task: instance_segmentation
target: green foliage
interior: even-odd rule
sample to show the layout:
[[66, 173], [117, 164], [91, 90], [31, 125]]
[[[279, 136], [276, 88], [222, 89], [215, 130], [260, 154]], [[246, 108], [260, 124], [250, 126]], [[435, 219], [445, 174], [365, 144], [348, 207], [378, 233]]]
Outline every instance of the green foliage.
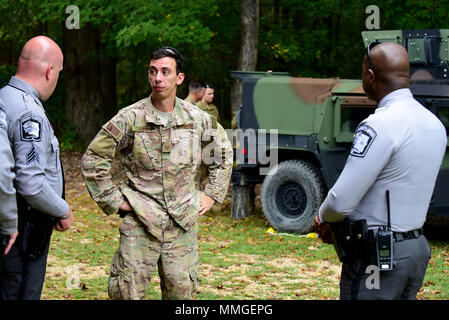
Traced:
[[[208, 42], [212, 35], [211, 30], [201, 22], [203, 18], [213, 14], [216, 10], [218, 1], [173, 1], [143, 0], [127, 1], [113, 0], [109, 1], [103, 0], [96, 1], [88, 0], [81, 0], [76, 3], [80, 11], [80, 28], [89, 22], [94, 26], [102, 27], [106, 26], [103, 41], [112, 41], [111, 45], [115, 45], [121, 49], [135, 46], [144, 43], [158, 46], [162, 43], [176, 45], [198, 45], [204, 49], [208, 49]], [[54, 21], [63, 22], [68, 17], [64, 13], [68, 3], [64, 0], [55, 0], [50, 2], [42, 3], [37, 18], [47, 21]]]
[[398, 1], [390, 0], [383, 0], [385, 1], [380, 1], [378, 5], [381, 11], [381, 28], [384, 29], [394, 29], [392, 28], [411, 30], [416, 29], [430, 29], [447, 28], [447, 24], [446, 20], [449, 7], [449, 3], [446, 1], [440, 1], [432, 0], [428, 1], [418, 0], [409, 0], [402, 2], [399, 6]]
[[365, 9], [367, 5], [357, 1], [338, 1], [320, 0], [303, 2], [293, 1], [282, 2], [276, 12], [269, 1], [262, 1], [262, 11], [264, 15], [261, 20], [260, 53], [260, 70], [269, 69], [280, 71], [287, 71], [296, 76], [317, 77], [359, 77], [359, 66], [363, 52], [361, 43], [360, 32], [365, 30]]
[[[0, 26], [0, 79], [6, 81], [14, 71], [14, 64], [22, 46], [30, 37], [39, 34], [49, 35], [63, 46], [63, 29], [68, 15], [65, 11], [68, 5], [75, 4], [80, 8], [80, 27], [88, 23], [101, 30], [101, 41], [108, 56], [117, 59], [117, 108], [122, 108], [148, 95], [151, 91], [147, 79], [148, 59], [152, 51], [163, 45], [176, 46], [184, 56], [186, 78], [177, 95], [183, 98], [187, 95], [187, 83], [196, 79], [211, 83], [215, 86], [215, 101], [225, 122], [231, 120], [230, 101], [230, 91], [232, 83], [229, 71], [237, 68], [240, 49], [240, 1], [230, 0], [200, 0], [196, 1], [180, 0], [135, 0], [131, 1], [111, 0], [79, 0], [73, 3], [62, 0], [43, 1], [17, 0], [0, 0], [0, 19], [4, 22]], [[258, 70], [286, 71], [295, 76], [318, 77], [360, 78], [362, 60], [364, 53], [360, 32], [366, 30], [365, 21], [368, 16], [365, 12], [366, 7], [374, 3], [367, 0], [322, 0], [310, 1], [288, 0], [260, 0]], [[382, 0], [375, 3], [380, 9], [380, 29], [420, 29], [445, 28], [449, 4], [445, 1], [429, 0]], [[70, 131], [70, 119], [65, 119], [64, 82], [59, 81], [58, 87], [50, 101], [45, 104], [60, 127]]]
[[2, 22], [0, 25], [0, 38], [2, 42], [24, 42], [27, 40], [30, 30], [34, 30], [43, 29], [43, 23], [35, 13], [39, 11], [39, 2], [34, 1], [20, 0], [11, 1], [9, 0], [0, 0], [0, 18]]
[[207, 50], [209, 41], [212, 35], [211, 30], [202, 23], [201, 19], [213, 14], [216, 10], [217, 4], [212, 1], [172, 1], [168, 2], [152, 1], [134, 1], [127, 4], [127, 10], [130, 14], [126, 18], [124, 27], [118, 33], [116, 37], [117, 46], [129, 47], [150, 41], [157, 41], [161, 44], [170, 44], [175, 46], [184, 45], [195, 45]]
[[61, 137], [59, 139], [60, 147], [62, 151], [84, 151], [84, 148], [85, 149], [83, 145], [77, 141], [77, 138], [75, 132], [75, 126], [73, 125], [65, 125], [62, 131], [63, 133]]
[[9, 65], [2, 65], [4, 66], [0, 66], [0, 85], [2, 86], [9, 81], [10, 78], [13, 73], [14, 75], [15, 70], [15, 66]]

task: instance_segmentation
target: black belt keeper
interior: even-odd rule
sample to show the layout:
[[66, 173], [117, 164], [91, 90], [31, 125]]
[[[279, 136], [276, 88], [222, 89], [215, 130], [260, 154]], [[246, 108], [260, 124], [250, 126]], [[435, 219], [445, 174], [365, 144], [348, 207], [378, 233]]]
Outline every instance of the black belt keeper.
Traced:
[[368, 259], [373, 251], [374, 245], [374, 240], [372, 236], [368, 231], [367, 223], [365, 219], [354, 221], [347, 219], [343, 221], [334, 223], [330, 223], [331, 234], [335, 249], [341, 262], [351, 261], [357, 259]]

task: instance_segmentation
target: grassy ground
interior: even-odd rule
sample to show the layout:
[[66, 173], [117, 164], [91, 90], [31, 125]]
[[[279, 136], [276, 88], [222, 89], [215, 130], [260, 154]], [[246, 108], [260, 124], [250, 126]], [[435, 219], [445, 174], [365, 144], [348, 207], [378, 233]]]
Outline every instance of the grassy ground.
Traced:
[[[195, 299], [338, 299], [338, 288], [340, 265], [332, 246], [322, 244], [319, 239], [293, 236], [276, 236], [265, 233], [269, 226], [258, 208], [257, 213], [244, 220], [233, 221], [230, 216], [230, 199], [222, 206], [215, 206], [213, 211], [199, 219], [199, 244], [201, 268], [199, 290]], [[118, 216], [107, 217], [90, 198], [82, 181], [79, 171], [79, 154], [65, 153], [63, 157], [67, 179], [67, 198], [73, 209], [76, 219], [72, 228], [64, 233], [54, 232], [52, 239], [45, 284], [42, 299], [107, 299], [107, 285], [111, 259], [118, 246], [118, 227], [121, 221]], [[419, 299], [449, 299], [449, 240], [431, 240], [432, 256], [423, 286], [418, 296]], [[159, 279], [156, 271], [149, 292], [149, 299], [161, 299]]]

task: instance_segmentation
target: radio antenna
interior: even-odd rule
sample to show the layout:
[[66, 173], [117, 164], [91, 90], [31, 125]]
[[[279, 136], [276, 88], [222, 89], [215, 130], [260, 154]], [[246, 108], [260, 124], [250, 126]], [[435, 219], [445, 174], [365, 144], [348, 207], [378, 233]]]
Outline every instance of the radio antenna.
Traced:
[[386, 190], [386, 194], [387, 208], [387, 230], [391, 230], [391, 223], [390, 206], [390, 191], [388, 190]]

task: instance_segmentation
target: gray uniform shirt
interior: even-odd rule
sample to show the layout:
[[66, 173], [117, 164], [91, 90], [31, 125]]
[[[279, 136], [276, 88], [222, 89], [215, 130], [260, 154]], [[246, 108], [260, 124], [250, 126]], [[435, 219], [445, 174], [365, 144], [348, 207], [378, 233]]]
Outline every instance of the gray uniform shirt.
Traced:
[[14, 166], [14, 161], [7, 133], [7, 120], [2, 101], [0, 99], [0, 234], [12, 235], [17, 229], [17, 207], [15, 194], [15, 190], [13, 184], [13, 180], [15, 176], [12, 170]]
[[414, 99], [409, 89], [399, 89], [385, 96], [380, 102], [376, 111], [360, 124], [354, 136], [354, 142], [343, 171], [335, 184], [331, 189], [319, 210], [320, 221], [335, 222], [347, 217], [351, 220], [366, 219], [368, 226], [372, 229], [387, 224], [386, 190], [390, 190], [391, 223], [393, 231], [404, 232], [420, 228], [424, 223], [438, 173], [446, 149], [447, 139], [445, 129], [439, 119]]
[[62, 172], [59, 155], [59, 143], [48, 120], [36, 89], [18, 78], [12, 77], [8, 85], [0, 89], [0, 98], [4, 101], [6, 114], [8, 119], [8, 131], [9, 139], [13, 145], [13, 151], [15, 162], [16, 184], [16, 190], [33, 208], [58, 218], [66, 217], [69, 206], [62, 198], [63, 182]]

